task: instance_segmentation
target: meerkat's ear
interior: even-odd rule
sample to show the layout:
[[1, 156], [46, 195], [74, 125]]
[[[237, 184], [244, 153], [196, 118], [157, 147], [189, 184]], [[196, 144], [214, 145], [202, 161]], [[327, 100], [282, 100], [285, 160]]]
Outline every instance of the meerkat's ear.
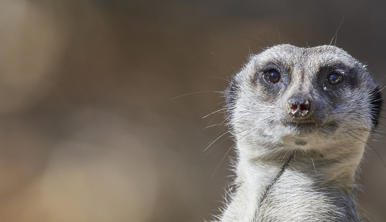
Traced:
[[370, 92], [370, 99], [371, 113], [371, 117], [373, 125], [373, 128], [376, 128], [379, 122], [380, 115], [383, 103], [383, 100], [380, 88], [377, 86], [375, 89]]

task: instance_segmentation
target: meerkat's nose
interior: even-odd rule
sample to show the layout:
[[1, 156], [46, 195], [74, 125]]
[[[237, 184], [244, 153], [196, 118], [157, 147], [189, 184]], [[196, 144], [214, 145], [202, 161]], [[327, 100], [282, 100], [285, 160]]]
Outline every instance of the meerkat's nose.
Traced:
[[303, 98], [305, 97], [299, 96], [293, 96], [295, 97], [291, 97], [287, 102], [287, 111], [288, 113], [292, 118], [301, 119], [308, 117], [310, 113], [311, 109], [311, 101], [308, 99]]

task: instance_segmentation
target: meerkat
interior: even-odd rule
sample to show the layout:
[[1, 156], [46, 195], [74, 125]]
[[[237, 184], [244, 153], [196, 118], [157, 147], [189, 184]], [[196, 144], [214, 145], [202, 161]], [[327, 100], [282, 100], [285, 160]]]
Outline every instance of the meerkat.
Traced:
[[306, 48], [285, 44], [271, 47], [258, 54], [251, 56], [248, 63], [232, 79], [229, 86], [225, 92], [229, 123], [236, 144], [237, 156], [235, 171], [234, 191], [230, 192], [228, 201], [217, 221], [226, 222], [290, 222], [294, 221], [347, 222], [362, 221], [356, 209], [355, 192], [355, 181], [357, 169], [363, 155], [368, 137], [378, 124], [382, 103], [381, 91], [364, 65], [340, 48], [329, 45]]

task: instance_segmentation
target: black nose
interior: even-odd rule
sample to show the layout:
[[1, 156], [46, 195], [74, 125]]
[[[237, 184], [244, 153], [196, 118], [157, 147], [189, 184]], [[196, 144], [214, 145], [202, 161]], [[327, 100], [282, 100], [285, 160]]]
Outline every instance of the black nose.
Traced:
[[300, 96], [295, 96], [297, 97], [292, 97], [288, 100], [287, 105], [287, 111], [289, 115], [293, 118], [301, 119], [309, 116], [311, 109], [311, 104], [310, 100]]

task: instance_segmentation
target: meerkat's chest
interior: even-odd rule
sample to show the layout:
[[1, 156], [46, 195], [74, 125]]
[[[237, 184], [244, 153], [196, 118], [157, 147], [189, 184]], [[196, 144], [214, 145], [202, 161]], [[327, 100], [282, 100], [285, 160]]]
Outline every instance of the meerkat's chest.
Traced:
[[351, 201], [351, 205], [347, 205], [348, 198], [341, 193], [337, 192], [318, 189], [315, 185], [312, 180], [300, 174], [292, 172], [285, 172], [275, 184], [271, 188], [266, 195], [266, 197], [259, 203], [254, 217], [253, 222], [291, 222], [304, 221], [311, 222], [315, 221], [330, 222], [343, 222], [348, 221], [352, 222], [359, 221], [358, 217], [355, 212], [355, 206]]

